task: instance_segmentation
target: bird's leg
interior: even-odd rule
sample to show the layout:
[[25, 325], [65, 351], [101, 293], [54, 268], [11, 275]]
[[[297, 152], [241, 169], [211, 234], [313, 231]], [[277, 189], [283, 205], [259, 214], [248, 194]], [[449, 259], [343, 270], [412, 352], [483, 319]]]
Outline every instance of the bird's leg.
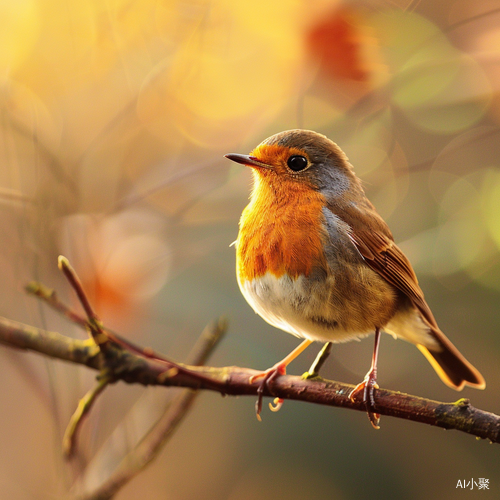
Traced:
[[376, 380], [377, 376], [377, 365], [380, 336], [380, 329], [376, 327], [374, 347], [371, 366], [363, 381], [352, 390], [349, 396], [350, 400], [354, 402], [362, 392], [362, 399], [365, 405], [370, 422], [375, 429], [379, 429], [380, 415], [374, 411], [375, 407], [374, 389], [378, 389], [379, 387]]
[[[256, 405], [256, 414], [258, 419], [261, 420], [260, 415], [262, 408], [263, 393], [267, 384], [277, 376], [286, 374], [286, 367], [309, 346], [313, 341], [306, 339], [282, 360], [263, 372], [250, 377], [249, 381], [250, 385], [258, 379], [262, 379], [257, 390], [258, 398]], [[278, 411], [284, 401], [280, 398], [275, 398], [274, 403], [275, 407], [270, 404], [270, 409], [273, 411]]]
[[332, 346], [332, 342], [326, 342], [318, 354], [316, 358], [311, 366], [308, 371], [303, 374], [302, 377], [305, 380], [319, 377], [319, 372], [321, 368], [330, 354]]

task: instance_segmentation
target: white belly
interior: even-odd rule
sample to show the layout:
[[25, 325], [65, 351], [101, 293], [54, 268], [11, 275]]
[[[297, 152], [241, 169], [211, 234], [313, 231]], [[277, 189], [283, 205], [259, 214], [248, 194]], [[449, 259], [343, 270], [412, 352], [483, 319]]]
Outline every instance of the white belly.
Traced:
[[335, 297], [334, 277], [317, 281], [301, 276], [294, 280], [285, 274], [278, 278], [268, 272], [263, 276], [250, 281], [239, 282], [240, 290], [255, 312], [270, 324], [291, 334], [315, 341], [345, 342], [374, 333], [374, 328], [367, 331], [348, 331], [341, 326], [345, 321], [346, 308], [331, 306], [336, 303], [342, 304], [342, 297]]

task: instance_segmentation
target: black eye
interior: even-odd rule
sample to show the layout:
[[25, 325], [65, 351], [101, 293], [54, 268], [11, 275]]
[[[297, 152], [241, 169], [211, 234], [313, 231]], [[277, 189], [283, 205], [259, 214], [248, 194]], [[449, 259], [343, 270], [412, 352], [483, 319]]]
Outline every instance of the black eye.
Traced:
[[308, 166], [308, 162], [306, 158], [303, 156], [297, 155], [295, 155], [288, 158], [287, 164], [290, 169], [296, 172], [303, 170]]

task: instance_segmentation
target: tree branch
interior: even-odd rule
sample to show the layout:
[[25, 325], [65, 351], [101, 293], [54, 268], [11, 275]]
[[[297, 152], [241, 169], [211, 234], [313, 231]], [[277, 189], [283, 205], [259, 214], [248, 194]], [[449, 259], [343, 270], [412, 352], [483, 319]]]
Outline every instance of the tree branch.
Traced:
[[[123, 486], [148, 465], [158, 454], [166, 442], [173, 434], [178, 425], [192, 406], [199, 392], [189, 389], [185, 389], [175, 396], [167, 405], [162, 415], [135, 447], [124, 456], [116, 468], [105, 481], [91, 492], [86, 492], [84, 486], [79, 486], [83, 493], [78, 497], [82, 500], [110, 500], [119, 490]], [[187, 358], [188, 362], [195, 365], [202, 365], [213, 351], [227, 328], [227, 323], [223, 318], [218, 321], [209, 324], [203, 331]]]
[[[49, 332], [0, 317], [0, 342], [9, 346], [33, 351], [55, 358], [83, 365], [99, 370], [104, 366], [112, 370], [115, 380], [146, 385], [158, 385], [210, 390], [226, 395], [257, 395], [258, 384], [250, 384], [248, 379], [259, 371], [237, 367], [206, 367], [192, 366], [149, 358], [112, 343], [109, 350], [113, 351], [111, 357], [107, 351], [105, 360], [98, 347], [87, 341], [76, 340], [54, 332]], [[461, 399], [454, 403], [444, 403], [383, 389], [377, 389], [375, 393], [376, 405], [375, 409], [379, 414], [461, 431], [496, 443], [500, 443], [500, 416], [473, 407], [467, 399]], [[366, 412], [363, 402], [353, 402], [348, 398], [354, 385], [320, 379], [305, 380], [297, 376], [284, 375], [276, 378], [265, 392], [265, 396], [276, 397], [350, 409]]]

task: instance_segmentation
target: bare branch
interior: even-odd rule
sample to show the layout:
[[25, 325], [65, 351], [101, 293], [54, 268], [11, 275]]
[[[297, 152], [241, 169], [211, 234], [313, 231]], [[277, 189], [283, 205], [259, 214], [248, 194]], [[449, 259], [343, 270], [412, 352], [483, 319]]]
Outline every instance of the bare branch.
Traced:
[[55, 332], [48, 331], [0, 317], [0, 342], [8, 346], [25, 350], [29, 350], [43, 354], [53, 358], [85, 365], [98, 371], [101, 367], [103, 359], [99, 349], [92, 339], [81, 340], [71, 338]]
[[[118, 491], [123, 486], [148, 465], [158, 454], [192, 406], [198, 392], [190, 389], [186, 389], [176, 396], [168, 405], [161, 417], [135, 448], [125, 455], [116, 469], [105, 482], [92, 492], [82, 495], [82, 500], [107, 500], [112, 498]], [[202, 365], [213, 351], [227, 328], [226, 320], [221, 319], [212, 323], [206, 327], [188, 356], [187, 361], [194, 365]]]
[[[198, 367], [175, 363], [171, 365], [124, 350], [121, 346], [112, 345], [113, 353], [106, 361], [106, 367], [112, 369], [114, 378], [129, 383], [137, 383], [145, 385], [159, 385], [211, 390], [226, 395], [257, 395], [258, 384], [250, 384], [248, 379], [259, 371], [236, 367]], [[444, 403], [379, 388], [375, 393], [377, 413], [450, 429], [456, 429], [496, 443], [500, 443], [500, 416], [473, 407], [468, 400], [462, 399], [454, 403]], [[88, 342], [78, 341], [53, 332], [49, 332], [0, 318], [0, 342], [13, 347], [27, 349], [56, 358], [84, 365], [99, 370], [103, 362], [102, 354]], [[305, 380], [296, 376], [285, 375], [276, 378], [265, 391], [265, 396], [276, 397], [350, 409], [366, 412], [363, 402], [352, 402], [348, 396], [353, 389], [353, 385], [319, 379]], [[174, 368], [179, 365], [180, 371]]]

